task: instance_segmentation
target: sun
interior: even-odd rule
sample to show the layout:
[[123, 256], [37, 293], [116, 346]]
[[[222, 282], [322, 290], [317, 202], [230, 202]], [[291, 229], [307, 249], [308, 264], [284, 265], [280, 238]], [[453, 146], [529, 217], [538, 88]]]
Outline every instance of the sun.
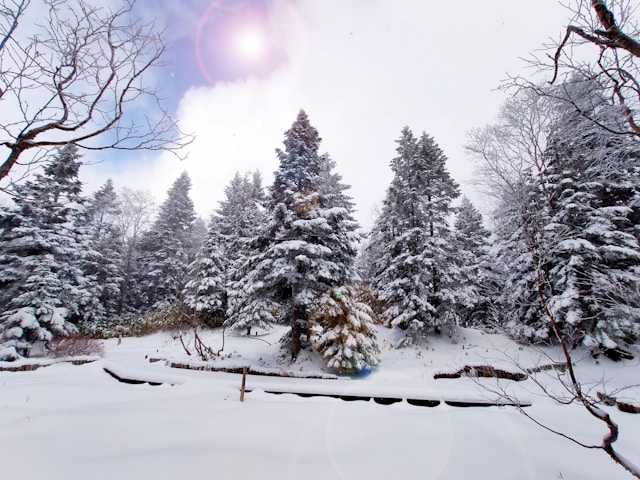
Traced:
[[236, 54], [245, 61], [254, 62], [263, 58], [266, 48], [265, 38], [261, 32], [255, 29], [246, 29], [238, 32], [238, 33], [234, 41]]

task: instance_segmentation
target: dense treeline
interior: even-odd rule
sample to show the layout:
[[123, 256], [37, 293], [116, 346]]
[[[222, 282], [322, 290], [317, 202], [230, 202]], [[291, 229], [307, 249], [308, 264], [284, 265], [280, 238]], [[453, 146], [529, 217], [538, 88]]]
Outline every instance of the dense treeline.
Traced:
[[[522, 342], [553, 342], [548, 315], [554, 315], [571, 344], [599, 351], [620, 351], [640, 334], [639, 146], [636, 139], [607, 132], [625, 119], [604, 97], [597, 83], [584, 77], [554, 87], [554, 95], [570, 96], [571, 103], [522, 92], [505, 104], [498, 124], [472, 132], [468, 148], [483, 167], [478, 178], [495, 199], [491, 230], [448, 172], [445, 154], [427, 133], [417, 136], [406, 126], [397, 141], [397, 155], [389, 162], [394, 175], [372, 232], [363, 233], [353, 216], [354, 205], [332, 159], [320, 150], [321, 138], [303, 110], [285, 135], [273, 184], [265, 190], [260, 174], [236, 174], [225, 190], [225, 197], [206, 224], [196, 216], [189, 194], [191, 183], [185, 172], [176, 180], [156, 212], [148, 195], [130, 190], [117, 191], [110, 180], [91, 196], [84, 196], [78, 174], [82, 159], [72, 143], [60, 149], [36, 176], [16, 187], [12, 205], [0, 209], [0, 357], [7, 360], [29, 355], [55, 337], [79, 333], [105, 336], [131, 333], [150, 316], [167, 324], [188, 317], [195, 325], [222, 326], [248, 335], [278, 323], [291, 326], [283, 343], [294, 360], [302, 349], [314, 348], [333, 369], [356, 372], [379, 362], [373, 322], [407, 331], [402, 344], [424, 342], [432, 333], [454, 336], [457, 326], [504, 330]], [[508, 157], [526, 142], [518, 129], [535, 113], [540, 119], [535, 156]], [[589, 119], [579, 113], [589, 108]]]

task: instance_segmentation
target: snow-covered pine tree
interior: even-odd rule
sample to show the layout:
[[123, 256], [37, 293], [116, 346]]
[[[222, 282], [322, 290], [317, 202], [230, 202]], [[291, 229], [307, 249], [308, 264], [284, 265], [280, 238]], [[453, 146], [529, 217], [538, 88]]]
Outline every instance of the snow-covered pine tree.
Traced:
[[320, 192], [322, 209], [318, 211], [331, 227], [331, 235], [323, 239], [325, 245], [332, 249], [331, 262], [340, 269], [335, 274], [345, 282], [354, 282], [360, 280], [355, 261], [358, 255], [359, 246], [363, 239], [363, 235], [357, 232], [360, 227], [353, 215], [355, 211], [355, 205], [352, 199], [345, 193], [351, 186], [342, 183], [342, 176], [334, 171], [336, 164], [326, 153], [322, 158], [320, 177], [321, 175]]
[[188, 267], [195, 258], [189, 256], [194, 252], [193, 226], [196, 218], [193, 202], [190, 197], [191, 181], [187, 173], [183, 172], [168, 191], [166, 200], [161, 205], [156, 219], [149, 230], [145, 232], [140, 240], [137, 261], [137, 275], [141, 298], [138, 299], [138, 309], [146, 311], [178, 301], [188, 280]]
[[186, 285], [183, 292], [184, 303], [196, 312], [200, 320], [209, 325], [219, 324], [225, 315], [227, 294], [226, 289], [225, 266], [227, 264], [221, 236], [212, 219], [208, 233], [194, 260], [189, 267], [189, 280]]
[[244, 290], [246, 294], [237, 316], [251, 322], [273, 322], [281, 318], [291, 324], [290, 337], [291, 356], [295, 359], [303, 346], [309, 309], [318, 296], [331, 288], [349, 283], [356, 279], [354, 264], [357, 248], [353, 237], [357, 225], [351, 215], [347, 197], [343, 192], [340, 200], [337, 188], [329, 186], [328, 178], [339, 180], [330, 171], [327, 157], [319, 154], [320, 137], [317, 130], [311, 125], [305, 112], [301, 110], [291, 128], [285, 133], [284, 150], [277, 150], [280, 165], [270, 190], [267, 205], [267, 220], [253, 246], [254, 252], [245, 263], [246, 281]]
[[104, 314], [96, 294], [96, 278], [86, 274], [83, 268], [97, 257], [86, 227], [84, 199], [81, 195], [82, 185], [78, 178], [80, 163], [76, 146], [69, 144], [59, 150], [33, 181], [29, 181], [15, 187], [14, 208], [2, 209], [0, 217], [0, 343], [3, 347], [3, 358], [15, 358], [19, 355], [28, 356], [34, 342], [51, 340], [55, 336], [68, 334], [75, 331], [78, 323], [91, 320]]
[[259, 321], [260, 316], [251, 315], [246, 317], [240, 314], [246, 294], [245, 290], [248, 272], [252, 267], [247, 261], [248, 257], [253, 254], [252, 245], [266, 219], [264, 207], [265, 196], [260, 174], [257, 172], [241, 175], [238, 171], [225, 189], [226, 199], [220, 203], [220, 207], [211, 218], [209, 235], [217, 237], [223, 256], [222, 268], [225, 274], [226, 310], [227, 317], [226, 325], [238, 330], [246, 330], [249, 334], [252, 327], [267, 328], [268, 324]]
[[346, 286], [333, 288], [321, 295], [314, 304], [309, 313], [309, 333], [311, 345], [322, 357], [328, 367], [346, 373], [357, 373], [379, 364], [379, 357], [380, 351], [376, 341], [376, 334], [373, 319], [374, 315], [370, 307], [358, 299], [358, 295], [353, 287]]
[[[640, 247], [636, 235], [633, 209], [640, 197], [640, 146], [637, 141], [608, 131], [588, 120], [580, 113], [562, 103], [558, 106], [562, 114], [550, 137], [547, 148], [546, 189], [549, 193], [551, 216], [548, 234], [558, 239], [552, 251], [554, 262], [548, 274], [554, 292], [548, 303], [568, 343], [606, 351], [616, 350], [640, 337]], [[563, 91], [585, 110], [614, 131], [624, 120], [616, 109], [607, 104], [599, 86], [594, 80], [575, 78]]]
[[547, 261], [548, 242], [549, 238], [545, 235], [545, 226], [549, 223], [549, 218], [544, 193], [540, 187], [538, 176], [529, 171], [524, 173], [516, 188], [510, 195], [504, 197], [496, 210], [495, 225], [496, 240], [493, 250], [499, 280], [496, 294], [498, 306], [504, 319], [503, 326], [506, 332], [520, 341], [540, 342], [549, 337], [550, 331], [540, 300], [540, 295], [549, 296], [551, 292], [547, 283], [538, 281], [544, 276], [550, 265]]
[[453, 210], [451, 203], [459, 195], [458, 184], [451, 178], [446, 166], [446, 157], [431, 137], [424, 133], [418, 141], [409, 128], [404, 127], [396, 149], [399, 155], [390, 162], [394, 176], [385, 198], [381, 214], [374, 226], [370, 242], [370, 251], [377, 252], [378, 258], [373, 259], [373, 272], [372, 285], [389, 305], [386, 315], [391, 324], [409, 330], [406, 341], [414, 341], [426, 334], [428, 329], [435, 328], [437, 332], [444, 326], [453, 327], [456, 318], [452, 314], [455, 265], [452, 260], [452, 236], [448, 221]]
[[258, 227], [264, 220], [264, 206], [265, 196], [260, 174], [257, 172], [241, 175], [238, 171], [225, 190], [226, 199], [220, 202], [220, 207], [216, 210], [216, 214], [212, 217], [211, 224], [215, 224], [225, 246], [226, 253], [232, 253], [239, 250], [245, 250], [248, 242], [256, 236]]
[[491, 321], [493, 316], [493, 310], [491, 298], [491, 285], [495, 281], [488, 252], [488, 240], [491, 233], [488, 229], [484, 227], [482, 215], [467, 198], [463, 197], [457, 212], [455, 223], [454, 238], [455, 259], [458, 269], [455, 290], [455, 307], [461, 325], [469, 327], [478, 327]]
[[187, 252], [190, 259], [194, 259], [206, 240], [207, 234], [209, 229], [206, 221], [202, 217], [198, 216], [195, 220], [192, 226], [190, 236], [190, 240], [187, 242], [190, 246], [190, 250]]
[[[573, 346], [583, 345], [595, 350], [614, 351], [639, 335], [640, 301], [638, 289], [640, 254], [636, 233], [640, 155], [637, 142], [612, 133], [623, 120], [616, 109], [608, 105], [594, 80], [575, 78], [571, 82], [556, 87], [555, 95], [570, 96], [571, 103], [559, 101], [555, 112], [557, 121], [552, 125], [545, 152], [543, 169], [524, 178], [521, 198], [508, 198], [500, 224], [501, 251], [499, 263], [507, 265], [502, 298], [508, 320], [507, 329], [514, 337], [531, 342], [555, 340], [549, 316], [541, 306], [546, 303], [567, 343]], [[580, 111], [587, 111], [600, 125], [584, 118], [571, 104], [578, 105]]]
[[100, 254], [84, 268], [96, 278], [98, 290], [97, 294], [105, 310], [106, 317], [116, 314], [120, 303], [121, 287], [123, 280], [123, 254], [122, 233], [119, 228], [118, 221], [120, 214], [120, 204], [111, 179], [106, 182], [92, 197], [87, 204], [87, 220], [89, 232], [92, 238], [95, 250]]
[[[408, 299], [406, 295], [412, 283], [411, 279], [397, 280], [400, 274], [397, 267], [402, 269], [401, 262], [411, 253], [403, 251], [404, 247], [397, 240], [412, 225], [407, 225], [404, 217], [396, 214], [404, 212], [407, 216], [411, 211], [405, 212], [403, 205], [405, 195], [415, 194], [407, 183], [408, 171], [408, 166], [412, 158], [417, 155], [417, 140], [409, 128], [404, 127], [396, 149], [398, 156], [391, 161], [391, 166], [394, 176], [387, 190], [381, 211], [373, 226], [368, 244], [371, 266], [370, 270], [372, 287], [390, 305], [385, 314], [387, 322], [393, 322], [400, 314], [399, 305], [403, 298]], [[416, 278], [416, 287], [419, 292], [413, 303], [419, 302], [421, 311], [431, 310], [431, 306], [422, 297], [426, 295], [426, 289], [427, 279]], [[416, 276], [422, 277], [422, 268], [417, 265], [412, 269]], [[409, 322], [400, 324], [402, 328], [407, 328]], [[415, 243], [422, 245], [425, 241], [421, 240]]]

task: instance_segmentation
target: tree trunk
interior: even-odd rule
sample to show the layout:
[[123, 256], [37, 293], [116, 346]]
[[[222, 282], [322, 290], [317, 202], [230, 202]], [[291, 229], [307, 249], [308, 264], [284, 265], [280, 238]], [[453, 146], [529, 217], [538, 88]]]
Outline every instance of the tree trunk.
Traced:
[[0, 164], [0, 180], [9, 175], [11, 168], [16, 164], [18, 159], [20, 155], [24, 149], [17, 146], [10, 146], [10, 152], [8, 156], [5, 161]]
[[302, 324], [304, 320], [303, 316], [304, 314], [301, 308], [297, 306], [295, 306], [292, 313], [291, 336], [291, 352], [292, 360], [295, 361], [301, 349]]

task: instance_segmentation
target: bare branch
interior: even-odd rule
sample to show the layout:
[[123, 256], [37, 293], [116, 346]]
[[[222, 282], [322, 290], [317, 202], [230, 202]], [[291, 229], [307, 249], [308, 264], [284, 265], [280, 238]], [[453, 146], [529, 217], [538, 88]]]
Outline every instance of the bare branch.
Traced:
[[595, 32], [604, 44], [611, 44], [613, 48], [620, 48], [627, 51], [636, 57], [640, 57], [640, 43], [622, 31], [618, 25], [611, 10], [607, 6], [603, 0], [591, 0], [591, 3], [604, 30], [598, 30]]
[[[612, 93], [611, 98], [622, 110], [627, 122], [627, 129], [621, 133], [640, 137], [640, 90], [638, 81], [640, 77], [640, 31], [630, 17], [633, 11], [628, 3], [622, 0], [591, 0], [587, 2], [579, 2], [574, 6], [567, 6], [573, 13], [572, 23], [567, 26], [563, 36], [557, 44], [547, 46], [555, 52], [548, 57], [552, 60], [550, 65], [535, 56], [529, 62], [540, 71], [551, 70], [551, 79], [549, 83], [553, 85], [559, 80], [565, 81], [570, 76], [576, 73], [599, 76]], [[577, 60], [578, 47], [592, 46], [597, 48], [599, 53], [591, 63]], [[526, 79], [518, 77], [507, 82], [522, 87], [531, 87], [531, 82]]]
[[[30, 0], [22, 0], [18, 3], [14, 3], [13, 8], [4, 5], [0, 11], [0, 16], [7, 18], [9, 20], [9, 24], [0, 41], [0, 52], [3, 50], [7, 42], [12, 36], [18, 25], [19, 21], [30, 2]], [[0, 92], [0, 99], [2, 95], [2, 92]]]
[[[8, 175], [12, 168], [17, 165], [23, 153], [31, 149], [50, 148], [72, 143], [89, 150], [102, 150], [106, 149], [168, 151], [181, 158], [180, 150], [194, 139], [182, 133], [170, 113], [163, 107], [159, 93], [148, 79], [151, 71], [159, 65], [166, 48], [161, 33], [157, 32], [153, 22], [141, 22], [133, 17], [134, 0], [126, 0], [115, 10], [90, 5], [87, 0], [60, 1], [56, 0], [24, 0], [0, 10], [0, 30], [0, 66], [0, 90], [4, 104], [5, 117], [0, 129], [0, 145], [8, 150], [5, 160], [0, 163], [0, 180]], [[48, 7], [45, 24], [35, 26], [35, 32], [25, 31], [17, 20], [24, 16], [27, 8]], [[137, 108], [145, 101], [146, 109]]]
[[[588, 448], [601, 448], [617, 463], [634, 476], [640, 479], [640, 470], [616, 452], [614, 445], [618, 438], [619, 434], [619, 427], [613, 420], [608, 413], [596, 406], [594, 401], [584, 394], [581, 384], [578, 382], [568, 345], [560, 331], [558, 324], [546, 301], [546, 295], [542, 286], [543, 282], [543, 271], [538, 259], [534, 259], [534, 263], [538, 277], [538, 284], [539, 298], [545, 314], [549, 320], [553, 331], [560, 344], [567, 363], [567, 369], [570, 380], [570, 387], [577, 399], [584, 407], [591, 416], [605, 423], [608, 429], [608, 433], [602, 440], [602, 445]], [[566, 435], [555, 432], [566, 438], [572, 439]]]

